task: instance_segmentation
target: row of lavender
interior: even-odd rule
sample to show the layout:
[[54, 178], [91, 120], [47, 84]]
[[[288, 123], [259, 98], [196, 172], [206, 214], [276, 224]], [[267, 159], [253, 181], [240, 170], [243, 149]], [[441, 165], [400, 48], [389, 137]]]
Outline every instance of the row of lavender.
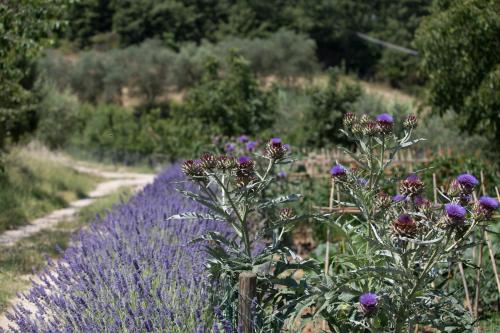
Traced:
[[176, 190], [182, 177], [178, 167], [172, 167], [159, 175], [154, 183], [146, 188], [127, 203], [117, 206], [101, 221], [88, 230], [79, 233], [73, 246], [66, 250], [62, 259], [56, 263], [50, 263], [48, 269], [40, 276], [41, 282], [35, 285], [28, 294], [22, 296], [30, 306], [18, 305], [8, 317], [13, 323], [9, 329], [15, 332], [171, 332], [208, 332], [213, 311], [206, 294], [206, 282], [202, 275], [206, 255], [201, 249], [202, 243], [190, 244], [192, 238], [211, 230], [216, 230], [226, 234], [228, 230], [213, 221], [198, 221], [166, 220], [169, 216], [187, 210], [204, 211], [199, 205], [181, 196]]

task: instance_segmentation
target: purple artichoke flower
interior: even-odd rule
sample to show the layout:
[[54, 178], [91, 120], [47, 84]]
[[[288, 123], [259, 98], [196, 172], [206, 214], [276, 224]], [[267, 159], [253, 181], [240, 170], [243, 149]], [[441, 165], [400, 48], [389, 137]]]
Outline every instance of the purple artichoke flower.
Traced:
[[368, 292], [361, 295], [359, 299], [360, 305], [362, 310], [365, 314], [369, 314], [374, 312], [377, 308], [378, 302], [378, 298], [376, 294]]
[[466, 210], [465, 208], [458, 204], [452, 203], [447, 203], [449, 204], [445, 204], [445, 210], [448, 217], [450, 219], [454, 222], [462, 222], [465, 220]]
[[405, 199], [407, 198], [403, 195], [399, 194], [396, 195], [392, 197], [393, 202], [397, 203], [400, 202], [407, 200]]
[[389, 114], [387, 113], [383, 113], [377, 116], [377, 122], [380, 123], [388, 123], [392, 124], [394, 121], [393, 117]]
[[236, 145], [232, 143], [227, 143], [225, 146], [225, 151], [229, 153], [229, 152], [233, 152], [236, 148]]
[[479, 184], [479, 182], [476, 177], [475, 177], [471, 174], [467, 173], [463, 173], [456, 178], [457, 182], [462, 186], [468, 189], [472, 189], [475, 186]]
[[479, 205], [484, 209], [491, 211], [498, 209], [499, 205], [499, 204], [497, 200], [491, 197], [487, 196], [482, 196], [479, 200]]
[[249, 138], [245, 135], [241, 135], [238, 139], [239, 142], [244, 143], [248, 142], [249, 140]]
[[398, 235], [407, 237], [411, 237], [415, 235], [417, 231], [417, 226], [415, 222], [412, 217], [408, 214], [401, 214], [397, 219], [397, 220], [393, 222], [392, 226], [394, 233]]
[[246, 147], [247, 150], [251, 152], [251, 151], [255, 151], [254, 150], [257, 145], [257, 142], [255, 141], [251, 141], [247, 142], [245, 147]]
[[340, 164], [337, 164], [331, 168], [330, 172], [333, 178], [334, 177], [341, 177], [345, 176], [347, 171], [345, 167], [344, 166]]
[[240, 165], [245, 164], [251, 163], [252, 161], [250, 157], [243, 155], [238, 158], [238, 162]]
[[284, 171], [279, 171], [281, 172], [278, 172], [277, 176], [279, 179], [283, 179], [287, 178], [288, 174]]
[[277, 137], [273, 138], [270, 141], [270, 143], [274, 145], [279, 145], [277, 144], [281, 145], [282, 141], [281, 138]]

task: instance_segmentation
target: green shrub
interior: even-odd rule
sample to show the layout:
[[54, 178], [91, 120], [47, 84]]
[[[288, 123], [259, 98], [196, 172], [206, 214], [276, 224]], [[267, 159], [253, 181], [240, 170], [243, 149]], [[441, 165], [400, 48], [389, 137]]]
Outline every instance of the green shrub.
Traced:
[[39, 139], [51, 149], [63, 148], [68, 142], [74, 131], [77, 126], [78, 118], [78, 111], [79, 105], [77, 99], [66, 91], [61, 93], [53, 86], [47, 85], [44, 89], [44, 96], [40, 104], [38, 115], [38, 125], [36, 134]]
[[223, 73], [219, 73], [219, 63], [214, 60], [208, 63], [206, 72], [201, 83], [188, 92], [183, 106], [186, 117], [191, 119], [198, 118], [206, 128], [218, 128], [221, 135], [232, 136], [243, 134], [255, 134], [270, 128], [274, 122], [275, 102], [274, 93], [261, 90], [251, 72], [249, 63], [242, 57], [232, 53], [227, 59], [228, 69]]
[[355, 84], [345, 83], [341, 84], [339, 81], [339, 70], [332, 68], [329, 72], [329, 80], [328, 84], [325, 88], [319, 87], [314, 87], [309, 90], [311, 98], [311, 107], [305, 111], [304, 127], [307, 134], [307, 144], [316, 147], [323, 147], [335, 143], [341, 143], [345, 142], [345, 138], [338, 130], [342, 125], [342, 120], [345, 113], [354, 111], [355, 102], [358, 100], [362, 93], [360, 86]]

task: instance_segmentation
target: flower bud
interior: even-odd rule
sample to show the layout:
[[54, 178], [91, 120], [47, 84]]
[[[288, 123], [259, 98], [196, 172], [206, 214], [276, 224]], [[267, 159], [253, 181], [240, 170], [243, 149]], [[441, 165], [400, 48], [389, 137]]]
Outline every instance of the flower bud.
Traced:
[[359, 122], [363, 127], [365, 125], [372, 120], [370, 118], [368, 115], [364, 114], [363, 114], [360, 119]]
[[403, 124], [403, 125], [405, 129], [414, 129], [416, 128], [418, 124], [418, 120], [416, 116], [414, 115], [409, 115], [405, 120]]
[[394, 233], [394, 234], [405, 237], [414, 237], [417, 232], [417, 226], [415, 222], [411, 216], [407, 214], [401, 214], [392, 224], [392, 229]]
[[375, 136], [382, 132], [377, 122], [373, 121], [370, 121], [363, 125], [362, 132], [364, 135], [371, 136]]
[[373, 313], [377, 310], [378, 300], [378, 298], [376, 294], [372, 293], [365, 293], [360, 296], [359, 300], [360, 306], [361, 311], [366, 315], [369, 315]]
[[281, 159], [284, 157], [287, 151], [286, 147], [284, 147], [280, 138], [272, 138], [267, 145], [266, 150], [266, 155], [271, 158], [276, 160]]
[[222, 155], [217, 158], [217, 168], [218, 168], [223, 171], [227, 170], [231, 170], [237, 167], [236, 159], [235, 158], [231, 156]]
[[384, 209], [388, 208], [391, 204], [392, 201], [390, 196], [387, 193], [383, 192], [379, 192], [376, 197], [375, 201], [375, 205], [380, 209]]
[[400, 191], [402, 195], [409, 196], [415, 196], [419, 194], [423, 191], [424, 187], [424, 184], [417, 175], [413, 174], [409, 176], [402, 182], [402, 183], [400, 187]]
[[200, 164], [195, 161], [191, 160], [187, 160], [182, 164], [181, 168], [183, 173], [187, 176], [191, 178], [200, 177], [204, 176], [202, 166], [201, 168]]
[[217, 167], [217, 159], [214, 155], [209, 153], [206, 153], [202, 155], [200, 159], [200, 165], [204, 170], [209, 171], [213, 170], [214, 169]]
[[361, 134], [363, 131], [363, 125], [360, 123], [356, 123], [358, 122], [354, 123], [351, 129], [352, 133], [355, 134]]
[[356, 122], [356, 118], [355, 114], [351, 112], [347, 112], [344, 116], [343, 121], [344, 127], [349, 128]]
[[392, 116], [390, 114], [384, 113], [377, 116], [377, 123], [379, 127], [381, 133], [385, 135], [392, 133], [394, 121]]
[[247, 156], [241, 156], [238, 160], [237, 166], [236, 177], [236, 185], [239, 187], [243, 187], [247, 185], [253, 180], [255, 179], [254, 170], [254, 164], [252, 160]]
[[296, 215], [295, 214], [292, 208], [282, 208], [280, 212], [280, 219], [283, 220], [289, 220], [295, 218]]

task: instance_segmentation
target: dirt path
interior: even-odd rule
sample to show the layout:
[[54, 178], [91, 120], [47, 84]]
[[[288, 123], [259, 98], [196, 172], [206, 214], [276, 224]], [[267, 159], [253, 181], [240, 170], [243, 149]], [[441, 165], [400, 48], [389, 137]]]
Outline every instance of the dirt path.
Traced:
[[14, 230], [8, 230], [0, 235], [0, 246], [12, 246], [21, 239], [28, 237], [42, 230], [53, 227], [65, 219], [72, 218], [78, 213], [80, 209], [91, 204], [99, 198], [112, 194], [122, 187], [132, 187], [137, 191], [153, 181], [155, 176], [154, 174], [148, 174], [124, 172], [116, 172], [104, 171], [89, 167], [76, 165], [72, 168], [83, 173], [89, 173], [108, 180], [98, 184], [96, 188], [90, 193], [88, 198], [71, 202], [69, 206], [65, 208], [57, 210], [41, 218], [34, 220], [30, 224]]
[[[103, 171], [98, 169], [85, 166], [75, 165], [70, 166], [77, 171], [92, 174], [108, 180], [98, 184], [94, 190], [90, 193], [88, 198], [79, 200], [73, 202], [66, 208], [60, 209], [53, 212], [44, 217], [35, 220], [25, 226], [15, 230], [9, 230], [0, 235], [0, 246], [12, 246], [21, 239], [32, 235], [42, 230], [56, 226], [60, 222], [66, 219], [73, 218], [78, 213], [80, 209], [91, 204], [98, 199], [111, 194], [124, 187], [132, 187], [136, 191], [153, 182], [155, 174], [148, 174], [124, 172], [117, 172]], [[33, 304], [28, 302], [21, 298], [16, 297], [10, 301], [9, 311], [15, 305], [22, 304], [29, 310], [36, 310]], [[0, 315], [0, 328], [7, 330], [9, 330], [8, 324], [13, 324], [4, 316], [8, 310]], [[37, 281], [37, 276], [33, 275], [23, 275], [20, 279]]]

